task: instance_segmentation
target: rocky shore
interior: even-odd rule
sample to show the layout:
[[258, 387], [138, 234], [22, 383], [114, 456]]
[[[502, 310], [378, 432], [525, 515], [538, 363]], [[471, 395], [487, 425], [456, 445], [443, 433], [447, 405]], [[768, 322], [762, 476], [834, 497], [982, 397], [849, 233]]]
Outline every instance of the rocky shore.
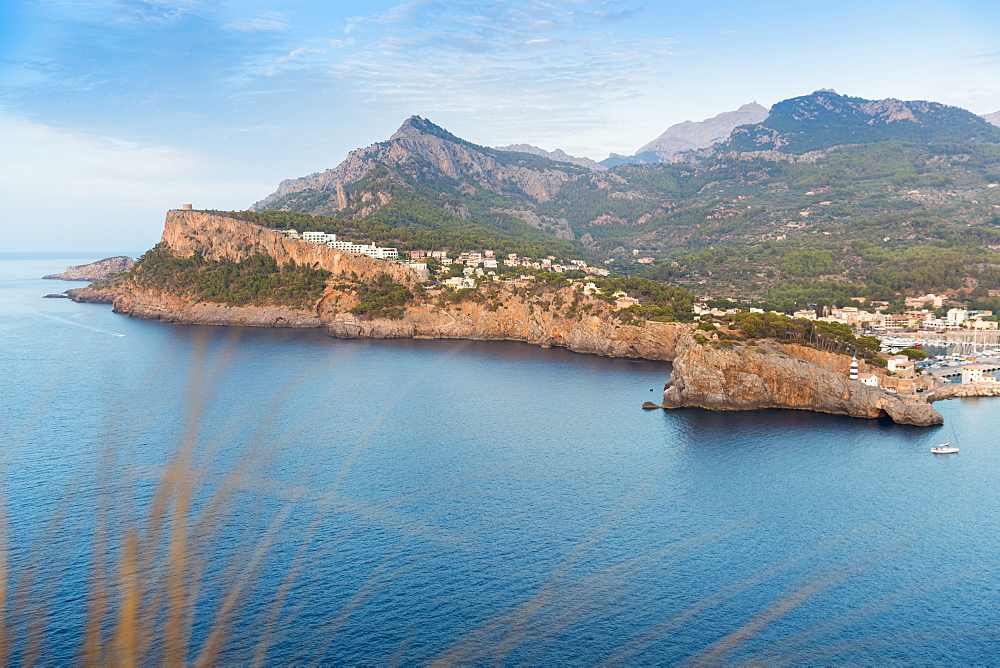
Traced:
[[[924, 426], [942, 423], [942, 417], [926, 401], [910, 401], [850, 379], [845, 372], [849, 358], [800, 346], [762, 343], [756, 346], [725, 346], [696, 340], [693, 325], [647, 321], [631, 325], [610, 316], [612, 306], [595, 302], [587, 315], [549, 307], [552, 302], [567, 303], [575, 296], [570, 288], [539, 295], [512, 285], [500, 285], [492, 300], [434, 301], [427, 298], [407, 307], [401, 319], [359, 317], [349, 312], [357, 302], [352, 291], [330, 287], [312, 310], [193, 303], [178, 295], [144, 289], [125, 279], [110, 286], [89, 286], [67, 292], [74, 301], [112, 303], [117, 313], [178, 323], [278, 327], [317, 327], [337, 338], [447, 338], [520, 341], [546, 347], [557, 346], [578, 352], [610, 356], [672, 361], [675, 368], [664, 392], [662, 408], [696, 407], [714, 410], [797, 409], [868, 418], [887, 415], [898, 423]], [[318, 244], [287, 239], [279, 232], [215, 214], [187, 211], [170, 211], [161, 242], [180, 255], [201, 252], [207, 259], [242, 259], [256, 253], [268, 253], [282, 263], [292, 260], [324, 268], [339, 276], [373, 277], [389, 272], [397, 281], [412, 285], [418, 280], [406, 267], [330, 249]]]
[[947, 384], [937, 388], [927, 394], [926, 400], [931, 402], [956, 398], [991, 397], [995, 397], [1000, 396], [1000, 383], [991, 383]]

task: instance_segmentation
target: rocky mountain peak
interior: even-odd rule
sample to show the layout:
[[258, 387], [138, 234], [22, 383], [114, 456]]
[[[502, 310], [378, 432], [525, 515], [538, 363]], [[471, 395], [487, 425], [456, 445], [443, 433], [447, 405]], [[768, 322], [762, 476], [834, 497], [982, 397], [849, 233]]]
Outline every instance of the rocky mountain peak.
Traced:
[[765, 114], [769, 111], [767, 108], [761, 105], [756, 101], [741, 105], [736, 111], [740, 113], [746, 113]]
[[417, 115], [413, 115], [404, 121], [397, 131], [390, 137], [389, 141], [405, 138], [416, 138], [422, 135], [429, 135], [456, 140], [458, 139], [452, 135], [448, 131], [432, 122]]
[[1000, 127], [1000, 110], [994, 113], [982, 115], [982, 118], [993, 125]]
[[572, 173], [579, 172], [580, 168], [518, 153], [502, 152], [463, 140], [425, 118], [415, 115], [408, 118], [388, 140], [351, 152], [341, 164], [324, 172], [283, 181], [275, 192], [252, 206], [255, 211], [274, 206], [313, 213], [359, 217], [370, 216], [395, 197], [389, 191], [413, 190], [412, 182], [443, 177], [461, 183], [468, 193], [479, 189], [538, 202], [550, 200]]

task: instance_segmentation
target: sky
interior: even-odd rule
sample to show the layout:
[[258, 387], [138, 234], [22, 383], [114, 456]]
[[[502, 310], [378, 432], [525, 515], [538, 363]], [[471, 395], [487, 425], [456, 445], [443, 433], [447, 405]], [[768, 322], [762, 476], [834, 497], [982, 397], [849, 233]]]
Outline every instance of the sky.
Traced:
[[417, 114], [474, 143], [493, 146], [522, 142], [601, 160], [611, 152], [630, 154], [677, 122], [706, 118], [754, 100], [765, 105], [827, 87], [857, 97], [934, 100], [983, 114], [1000, 110], [1000, 4], [994, 0], [816, 1], [674, 0], [349, 1], [325, 0], [3, 0], [0, 9], [0, 251], [144, 251], [159, 240], [165, 211], [187, 202], [204, 209], [243, 209], [272, 192], [280, 181], [335, 167], [351, 150], [387, 139], [407, 117]]

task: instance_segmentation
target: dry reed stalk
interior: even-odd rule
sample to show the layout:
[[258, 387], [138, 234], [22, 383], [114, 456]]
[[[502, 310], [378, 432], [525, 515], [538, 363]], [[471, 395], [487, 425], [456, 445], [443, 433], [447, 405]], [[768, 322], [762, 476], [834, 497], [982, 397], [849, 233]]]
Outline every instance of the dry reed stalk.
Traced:
[[119, 589], [120, 593], [118, 625], [113, 643], [113, 664], [127, 668], [131, 668], [139, 664], [138, 648], [139, 644], [139, 616], [141, 605], [141, 592], [138, 573], [138, 535], [134, 528], [128, 531], [119, 569]]
[[741, 626], [710, 646], [702, 650], [699, 655], [686, 662], [688, 665], [703, 666], [712, 666], [721, 664], [737, 647], [759, 633], [770, 623], [784, 616], [822, 591], [842, 582], [853, 574], [861, 572], [887, 555], [888, 549], [881, 553], [853, 563], [839, 570], [818, 574], [756, 614]]
[[0, 665], [8, 665], [10, 650], [10, 634], [7, 627], [8, 581], [9, 576], [8, 567], [8, 535], [7, 506], [5, 493], [0, 488]]

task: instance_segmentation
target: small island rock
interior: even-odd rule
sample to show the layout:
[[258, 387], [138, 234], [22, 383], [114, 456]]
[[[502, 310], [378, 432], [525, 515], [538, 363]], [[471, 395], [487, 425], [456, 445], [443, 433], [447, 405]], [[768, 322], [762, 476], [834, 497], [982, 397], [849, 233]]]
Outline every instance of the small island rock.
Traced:
[[106, 258], [86, 265], [70, 266], [62, 273], [43, 276], [43, 279], [87, 281], [105, 279], [114, 274], [129, 270], [135, 265], [136, 261], [128, 256], [117, 256]]

